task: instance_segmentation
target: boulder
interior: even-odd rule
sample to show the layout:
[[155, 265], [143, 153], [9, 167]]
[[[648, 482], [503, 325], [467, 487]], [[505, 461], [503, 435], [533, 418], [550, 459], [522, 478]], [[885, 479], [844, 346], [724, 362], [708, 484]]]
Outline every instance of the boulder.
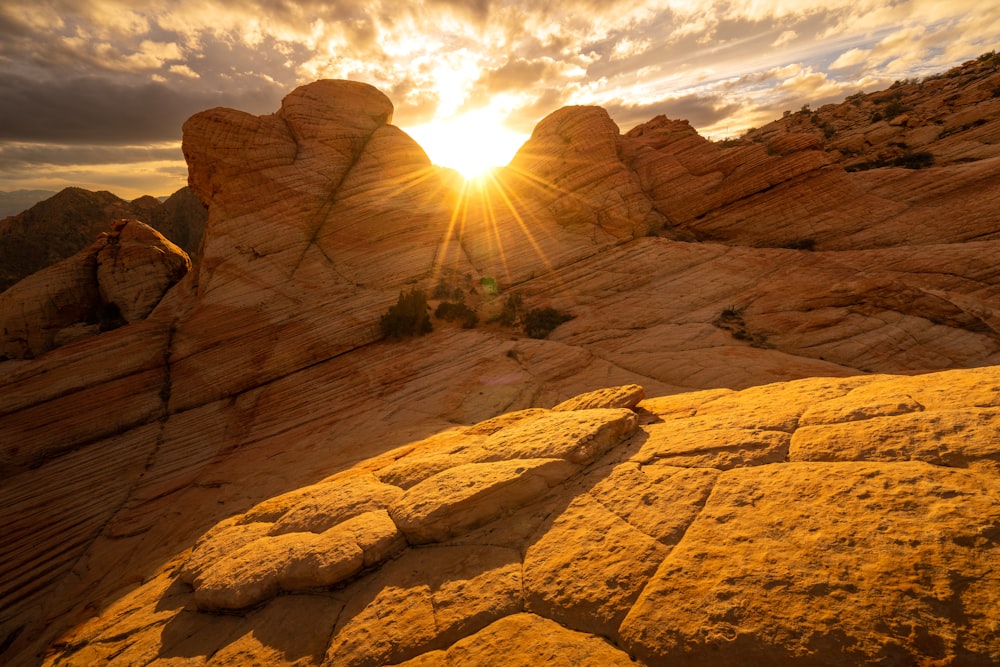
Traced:
[[118, 220], [88, 248], [21, 281], [0, 295], [0, 354], [9, 358], [32, 358], [62, 344], [146, 318], [167, 291], [180, 280], [192, 266], [187, 254], [149, 226], [135, 220]]

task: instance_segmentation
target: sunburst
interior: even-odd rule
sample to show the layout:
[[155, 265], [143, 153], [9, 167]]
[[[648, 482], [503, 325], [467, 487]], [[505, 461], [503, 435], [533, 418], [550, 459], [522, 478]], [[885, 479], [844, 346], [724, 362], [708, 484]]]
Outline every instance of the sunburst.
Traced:
[[489, 107], [451, 118], [439, 119], [406, 130], [423, 148], [434, 164], [456, 170], [466, 179], [477, 179], [490, 169], [506, 165], [527, 137], [504, 127], [500, 115]]

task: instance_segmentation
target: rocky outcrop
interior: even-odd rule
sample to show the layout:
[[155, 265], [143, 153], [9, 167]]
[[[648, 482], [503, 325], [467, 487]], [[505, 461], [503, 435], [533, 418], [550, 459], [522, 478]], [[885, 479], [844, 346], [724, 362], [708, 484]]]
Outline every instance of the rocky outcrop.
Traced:
[[183, 188], [163, 202], [148, 196], [129, 202], [103, 191], [92, 192], [78, 188], [67, 188], [29, 208], [0, 221], [0, 293], [29, 276], [85, 249], [117, 219], [135, 219], [148, 224], [195, 259], [204, 229], [206, 214], [204, 207], [187, 188]]
[[[469, 656], [487, 664], [529, 632], [553, 632], [510, 653], [523, 663], [555, 648], [610, 664], [632, 657], [649, 664], [695, 661], [709, 654], [811, 662], [835, 653], [852, 662], [997, 659], [991, 637], [996, 459], [991, 411], [996, 407], [998, 240], [905, 223], [904, 211], [948, 221], [965, 175], [995, 170], [988, 159], [916, 170], [888, 167], [847, 174], [815, 138], [798, 131], [757, 145], [723, 149], [698, 137], [683, 123], [661, 120], [623, 137], [599, 108], [564, 109], [543, 122], [512, 164], [479, 189], [456, 187], [391, 120], [392, 105], [380, 92], [358, 83], [321, 81], [293, 91], [272, 116], [215, 108], [192, 117], [184, 128], [192, 191], [210, 208], [201, 260], [144, 319], [53, 349], [33, 360], [0, 363], [0, 520], [11, 537], [0, 544], [0, 645], [5, 662], [86, 664], [192, 660], [227, 664], [458, 662]], [[434, 317], [431, 335], [394, 343], [380, 340], [379, 318], [411, 288], [474, 310], [480, 319], [472, 329]], [[516, 325], [551, 307], [560, 323], [541, 340], [523, 337]], [[940, 186], [915, 192], [911, 174], [940, 176]], [[996, 195], [996, 179], [974, 180], [985, 200]], [[981, 224], [956, 208], [961, 229]], [[807, 242], [822, 225], [841, 231]], [[869, 514], [869, 523], [828, 510]]]
[[113, 223], [111, 231], [101, 234], [94, 244], [72, 257], [31, 276], [0, 295], [0, 355], [13, 359], [32, 358], [67, 342], [144, 319], [160, 301], [166, 291], [180, 280], [192, 266], [185, 252], [140, 221], [123, 219]]
[[[812, 664], [951, 663], [987, 664], [1000, 659], [996, 632], [1000, 555], [1000, 443], [992, 436], [1000, 425], [999, 370], [990, 368], [913, 377], [867, 376], [840, 380], [810, 379], [734, 392], [717, 390], [643, 400], [634, 411], [605, 407], [540, 411], [504, 425], [483, 440], [481, 424], [452, 432], [452, 438], [404, 446], [222, 521], [195, 545], [61, 646], [46, 664], [82, 664], [111, 658], [140, 662], [177, 655], [212, 656], [214, 664], [320, 662], [333, 665], [530, 663], [564, 646], [556, 664]], [[463, 445], [485, 457], [494, 462], [462, 463]], [[420, 479], [405, 489], [379, 479]], [[590, 444], [584, 457], [564, 441]], [[280, 634], [287, 622], [299, 628], [291, 637]]]

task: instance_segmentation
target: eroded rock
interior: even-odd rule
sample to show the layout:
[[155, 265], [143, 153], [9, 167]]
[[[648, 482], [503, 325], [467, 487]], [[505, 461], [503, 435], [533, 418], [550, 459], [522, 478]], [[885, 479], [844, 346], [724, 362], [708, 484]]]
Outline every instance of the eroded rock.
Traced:
[[91, 246], [68, 258], [20, 281], [0, 295], [0, 356], [12, 358], [32, 358], [62, 344], [145, 318], [160, 301], [166, 291], [183, 277], [192, 266], [187, 254], [149, 226], [135, 220], [119, 220], [114, 223], [110, 232], [103, 233]]

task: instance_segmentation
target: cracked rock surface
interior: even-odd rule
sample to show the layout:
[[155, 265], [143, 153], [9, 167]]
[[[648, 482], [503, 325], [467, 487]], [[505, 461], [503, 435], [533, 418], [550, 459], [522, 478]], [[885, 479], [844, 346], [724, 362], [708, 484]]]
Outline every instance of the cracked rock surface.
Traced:
[[[640, 401], [633, 410], [605, 407], [537, 411], [503, 425], [483, 441], [483, 424], [451, 430], [451, 437], [398, 448], [309, 486], [265, 501], [209, 530], [193, 549], [72, 636], [46, 661], [50, 664], [82, 664], [152, 651], [161, 658], [181, 653], [219, 665], [253, 662], [338, 665], [433, 664], [493, 664], [533, 664], [565, 646], [554, 664], [845, 664], [949, 662], [988, 664], [1000, 659], [1000, 599], [1000, 432], [990, 420], [1000, 406], [1000, 370], [990, 368], [911, 377], [869, 376], [842, 383], [810, 379], [734, 392], [702, 392]], [[382, 469], [427, 468], [436, 456], [442, 469], [404, 490], [378, 480]], [[282, 640], [280, 660], [266, 638], [275, 634], [278, 621], [309, 629]], [[464, 436], [477, 456], [483, 463], [452, 456]], [[561, 443], [603, 443], [587, 459]], [[773, 416], [754, 402], [769, 394], [783, 397]], [[554, 458], [532, 458], [543, 440]], [[761, 433], [780, 434], [774, 452]], [[868, 428], [889, 418], [894, 428]], [[594, 405], [593, 393], [578, 403]]]

